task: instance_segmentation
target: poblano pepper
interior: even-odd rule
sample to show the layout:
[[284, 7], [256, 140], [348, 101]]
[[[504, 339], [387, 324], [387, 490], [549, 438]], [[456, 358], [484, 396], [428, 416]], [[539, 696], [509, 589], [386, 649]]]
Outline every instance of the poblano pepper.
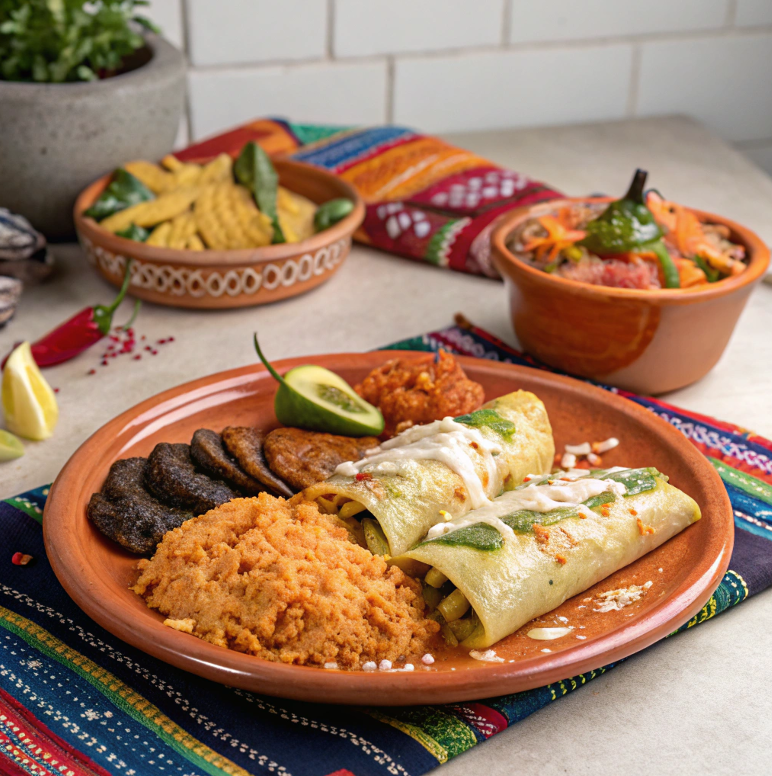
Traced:
[[644, 201], [644, 188], [647, 175], [646, 171], [637, 169], [627, 194], [622, 199], [612, 202], [603, 213], [585, 226], [586, 237], [578, 243], [597, 255], [603, 257], [632, 252], [650, 252], [656, 255], [662, 269], [666, 288], [680, 288], [680, 283], [678, 270], [662, 239], [663, 233]]

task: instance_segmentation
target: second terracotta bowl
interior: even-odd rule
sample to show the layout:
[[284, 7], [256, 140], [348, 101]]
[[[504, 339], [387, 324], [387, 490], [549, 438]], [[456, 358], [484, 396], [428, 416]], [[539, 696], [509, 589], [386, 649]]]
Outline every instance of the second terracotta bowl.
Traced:
[[750, 265], [742, 274], [707, 286], [675, 290], [644, 290], [611, 288], [583, 283], [549, 274], [521, 262], [507, 247], [507, 239], [524, 220], [548, 213], [573, 202], [609, 202], [612, 198], [576, 198], [543, 203], [516, 211], [504, 218], [492, 235], [494, 262], [506, 281], [514, 330], [523, 349], [545, 363], [575, 375], [587, 377], [637, 393], [651, 395], [678, 389], [702, 378], [719, 361], [754, 285], [760, 281], [770, 261], [770, 251], [755, 233], [727, 219], [697, 210], [692, 210], [701, 221], [727, 225], [732, 240], [745, 246]]
[[87, 258], [101, 276], [116, 286], [121, 286], [127, 259], [133, 259], [129, 292], [134, 297], [162, 305], [198, 309], [219, 309], [252, 306], [276, 301], [300, 294], [321, 284], [337, 271], [350, 252], [353, 234], [365, 217], [363, 201], [349, 184], [322, 170], [295, 161], [275, 159], [274, 163], [281, 185], [319, 204], [334, 198], [348, 198], [356, 204], [354, 210], [337, 224], [303, 241], [248, 249], [194, 251], [152, 246], [117, 236], [100, 227], [96, 221], [82, 215], [108, 185], [111, 176], [104, 176], [83, 191], [76, 202], [74, 217], [79, 239]]

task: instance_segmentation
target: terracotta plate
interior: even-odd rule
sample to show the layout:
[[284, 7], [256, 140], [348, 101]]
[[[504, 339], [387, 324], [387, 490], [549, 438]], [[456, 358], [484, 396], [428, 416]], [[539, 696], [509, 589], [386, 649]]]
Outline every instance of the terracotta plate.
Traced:
[[[531, 624], [496, 645], [496, 652], [505, 662], [483, 663], [459, 649], [443, 652], [431, 668], [417, 666], [413, 673], [347, 672], [278, 664], [221, 648], [163, 626], [163, 618], [128, 589], [135, 576], [136, 559], [100, 535], [88, 521], [84, 510], [91, 494], [99, 489], [113, 460], [149, 453], [158, 441], [187, 442], [195, 429], [203, 426], [217, 430], [232, 424], [266, 425], [275, 422], [272, 409], [275, 382], [262, 367], [248, 367], [217, 374], [165, 392], [134, 407], [101, 428], [72, 456], [54, 483], [44, 514], [45, 543], [54, 571], [69, 594], [88, 615], [119, 638], [170, 664], [222, 683], [275, 696], [329, 703], [399, 705], [463, 701], [521, 691], [561, 680], [623, 658], [659, 640], [694, 616], [706, 602], [727, 569], [733, 542], [733, 517], [726, 491], [711, 465], [676, 429], [634, 403], [578, 381], [527, 368], [462, 357], [461, 362], [471, 377], [483, 384], [488, 399], [523, 387], [536, 393], [547, 406], [558, 445], [617, 436], [622, 444], [603, 458], [606, 465], [656, 466], [699, 503], [704, 518], [669, 542], [538, 620], [539, 624], [560, 625], [564, 616], [574, 628], [572, 634], [551, 642], [535, 641], [525, 635]], [[309, 359], [336, 371], [352, 383], [395, 354], [391, 352], [324, 356]], [[594, 612], [598, 592], [651, 581], [652, 585], [639, 601], [613, 613]], [[282, 370], [310, 361], [304, 357], [276, 364]]]

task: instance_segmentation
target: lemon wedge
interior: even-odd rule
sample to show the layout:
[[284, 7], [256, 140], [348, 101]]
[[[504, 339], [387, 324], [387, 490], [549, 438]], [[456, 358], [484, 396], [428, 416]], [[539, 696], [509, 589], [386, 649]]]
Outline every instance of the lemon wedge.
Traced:
[[2, 404], [8, 429], [19, 436], [34, 440], [43, 440], [51, 436], [58, 420], [58, 408], [54, 392], [44, 378], [33, 358], [29, 343], [24, 341], [9, 356], [3, 371], [2, 386]]
[[24, 455], [24, 447], [20, 440], [10, 432], [0, 429], [0, 462], [6, 462], [20, 457]]

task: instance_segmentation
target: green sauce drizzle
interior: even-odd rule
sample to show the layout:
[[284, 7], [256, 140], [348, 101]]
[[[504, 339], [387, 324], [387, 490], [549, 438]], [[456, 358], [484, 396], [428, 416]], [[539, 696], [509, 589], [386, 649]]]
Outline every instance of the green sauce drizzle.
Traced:
[[490, 409], [481, 409], [466, 415], [463, 415], [455, 418], [456, 422], [470, 427], [477, 428], [487, 427], [507, 440], [511, 439], [516, 430], [515, 424], [501, 416], [496, 410]]
[[[496, 528], [485, 523], [477, 523], [457, 530], [435, 539], [423, 542], [417, 546], [434, 543], [450, 546], [464, 546], [483, 551], [499, 550], [503, 544], [502, 536]], [[580, 510], [575, 507], [567, 507], [544, 512], [539, 512], [528, 510], [519, 510], [499, 518], [516, 533], [521, 534], [532, 532], [535, 524], [547, 527], [565, 519], [578, 518]], [[594, 470], [588, 473], [595, 479], [610, 480], [622, 483], [626, 488], [625, 498], [656, 488], [658, 478], [666, 480], [655, 468], [643, 468], [610, 473], [606, 470]], [[615, 501], [615, 494], [609, 491], [601, 493], [586, 500], [583, 505], [591, 510]], [[547, 484], [547, 480], [538, 484]]]

